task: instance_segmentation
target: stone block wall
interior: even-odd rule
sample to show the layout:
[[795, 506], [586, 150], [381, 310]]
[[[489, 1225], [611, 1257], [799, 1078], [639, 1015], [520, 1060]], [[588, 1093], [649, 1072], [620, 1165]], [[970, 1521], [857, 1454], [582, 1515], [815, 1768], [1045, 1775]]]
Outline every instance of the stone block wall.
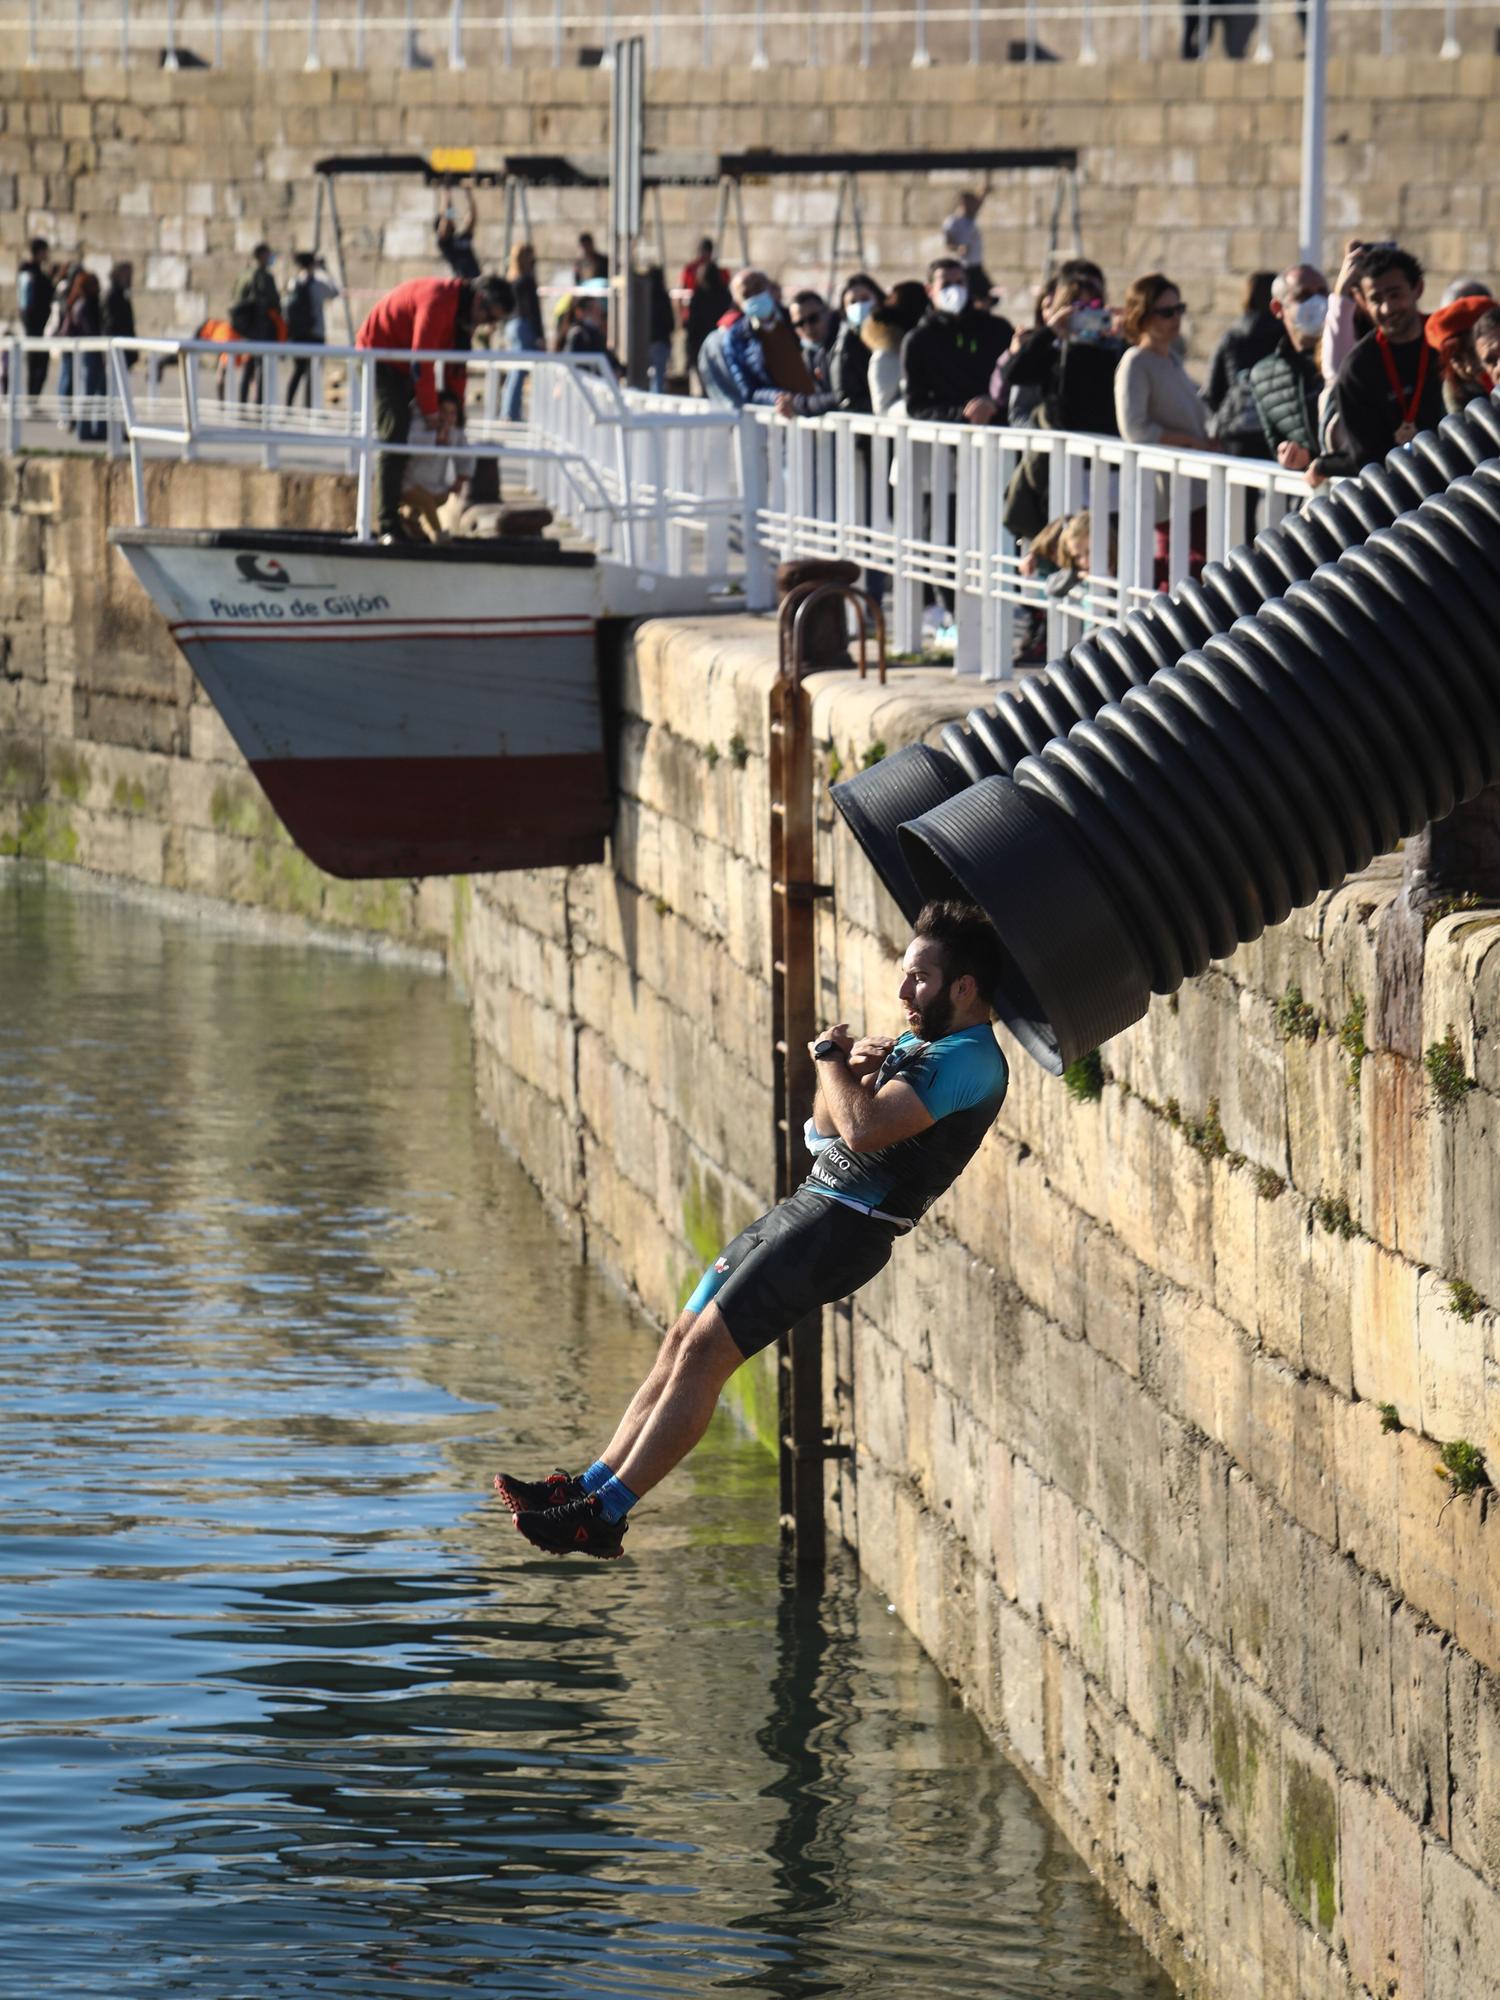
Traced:
[[[1422, 1065], [1373, 1044], [1376, 937], [1398, 877], [1385, 862], [1163, 1002], [1066, 1087], [1015, 1055], [1010, 1100], [976, 1161], [860, 1299], [827, 1315], [829, 1417], [856, 1452], [829, 1480], [831, 1514], [870, 1576], [964, 1693], [1185, 1991], [1217, 2000], [1432, 2000], [1500, 1994], [1500, 1526], [1489, 1490], [1454, 1500], [1435, 1471], [1444, 1445], [1500, 1465], [1500, 1233], [1495, 1228], [1500, 1071], [1492, 1046], [1500, 925], [1492, 912], [1455, 909], [1428, 936]], [[772, 1192], [766, 735], [775, 633], [747, 618], [641, 627], [620, 670], [620, 811], [609, 865], [443, 884], [335, 885], [297, 861], [102, 533], [128, 493], [118, 468], [32, 461], [5, 469], [0, 505], [7, 612], [0, 630], [0, 847], [448, 948], [470, 997], [482, 1105], [588, 1254], [667, 1320], [700, 1266]], [[890, 1023], [902, 924], [821, 795], [820, 875], [837, 893], [819, 917], [820, 1008], [831, 1018]], [[977, 691], [942, 671], [906, 669], [884, 686], [834, 674], [813, 681], [821, 782], [966, 710]], [[160, 467], [157, 518], [338, 519], [348, 494], [281, 476]], [[766, 1371], [746, 1388], [752, 1421], [770, 1423]]]
[[[1500, 1622], [1500, 1523], [1490, 1494], [1451, 1500], [1439, 1447], [1467, 1443], [1500, 1468], [1500, 1242], [1494, 1193], [1500, 1118], [1489, 1046], [1500, 923], [1493, 912], [1456, 912], [1433, 925], [1427, 948], [1422, 1067], [1367, 1044], [1376, 988], [1375, 937], [1400, 875], [1392, 858], [1194, 981], [1062, 1085], [1018, 1055], [998, 1130], [955, 1189], [838, 1321], [834, 1417], [859, 1446], [833, 1503], [863, 1565], [1006, 1744], [1184, 1991], [1230, 1996], [1435, 1996], [1500, 1990]], [[868, 868], [830, 817], [824, 863], [838, 892], [821, 941], [834, 1016], [872, 1020], [891, 985], [899, 931], [868, 893]], [[819, 734], [855, 754], [867, 729], [842, 688], [818, 696]]]
[[[603, 152], [609, 79], [600, 69], [505, 69], [473, 56], [469, 69], [276, 70], [10, 69], [0, 83], [0, 203], [16, 246], [36, 231], [104, 269], [112, 257], [133, 257], [142, 332], [186, 332], [223, 311], [252, 246], [264, 237], [285, 254], [311, 241], [314, 160], [331, 153], [415, 152], [468, 143], [492, 166], [508, 152]], [[705, 156], [764, 145], [783, 150], [1067, 146], [1081, 149], [1083, 244], [1104, 261], [1118, 293], [1135, 273], [1166, 267], [1194, 305], [1193, 352], [1201, 372], [1251, 270], [1285, 266], [1296, 244], [1302, 64], [1269, 62], [1047, 64], [660, 70], [649, 78], [647, 140], [654, 149]], [[1425, 258], [1435, 290], [1452, 277], [1500, 270], [1500, 199], [1481, 168], [1485, 109], [1500, 82], [1500, 58], [1475, 54], [1456, 60], [1336, 56], [1329, 70], [1326, 262], [1332, 270], [1345, 235], [1398, 236]], [[339, 188], [357, 316], [390, 284], [431, 270], [432, 195], [418, 180], [345, 180]], [[825, 284], [838, 185], [828, 176], [746, 187], [751, 255], [792, 283]], [[923, 270], [965, 174], [867, 176], [862, 188], [867, 264], [889, 281]], [[987, 265], [1023, 318], [1048, 252], [1054, 176], [1035, 172], [1000, 176], [983, 216]], [[545, 278], [571, 264], [578, 229], [604, 226], [602, 193], [536, 191], [530, 213]], [[662, 191], [665, 263], [673, 274], [714, 217], [713, 189]], [[504, 255], [499, 190], [481, 195], [479, 247], [489, 262]]]

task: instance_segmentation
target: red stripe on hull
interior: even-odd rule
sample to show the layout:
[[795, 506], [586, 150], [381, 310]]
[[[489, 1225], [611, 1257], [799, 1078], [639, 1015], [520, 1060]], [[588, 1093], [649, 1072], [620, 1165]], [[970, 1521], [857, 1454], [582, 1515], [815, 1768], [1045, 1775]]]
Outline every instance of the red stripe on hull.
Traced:
[[602, 859], [613, 811], [605, 760], [599, 753], [534, 757], [286, 759], [252, 761], [251, 768], [294, 842], [325, 872], [345, 878], [399, 878], [590, 863]]

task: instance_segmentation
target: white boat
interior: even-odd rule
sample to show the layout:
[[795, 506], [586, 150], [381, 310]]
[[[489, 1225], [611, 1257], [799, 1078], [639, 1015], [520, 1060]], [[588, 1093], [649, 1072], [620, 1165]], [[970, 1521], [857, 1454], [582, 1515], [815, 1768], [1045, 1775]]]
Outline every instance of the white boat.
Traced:
[[288, 531], [120, 528], [110, 534], [160, 611], [295, 843], [321, 868], [343, 877], [401, 877], [588, 862], [601, 859], [614, 810], [600, 694], [599, 620], [627, 610], [634, 579], [585, 552], [543, 538], [463, 540], [432, 546], [364, 543], [337, 535]]

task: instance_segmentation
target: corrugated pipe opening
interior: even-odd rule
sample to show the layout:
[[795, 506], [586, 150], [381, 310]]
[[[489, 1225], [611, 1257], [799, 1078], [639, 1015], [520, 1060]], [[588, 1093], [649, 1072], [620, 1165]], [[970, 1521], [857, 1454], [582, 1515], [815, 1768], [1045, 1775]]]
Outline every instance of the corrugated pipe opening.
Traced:
[[833, 799], [885, 885], [910, 920], [923, 900], [903, 857], [897, 829], [978, 782], [1012, 772], [1020, 762], [1182, 657], [1355, 546], [1500, 452], [1500, 399], [1472, 404], [1354, 478], [1341, 482], [1216, 564], [1113, 625], [1092, 631], [1065, 656], [942, 731], [943, 749], [912, 744], [833, 789]]
[[1206, 642], [1015, 765], [1013, 775], [985, 777], [900, 829], [902, 854], [917, 896], [965, 895], [986, 910], [1004, 946], [1010, 977], [996, 1007], [1026, 1049], [1055, 1072], [1140, 1018], [1153, 991], [1164, 995], [1500, 777], [1500, 463], [1492, 460]]

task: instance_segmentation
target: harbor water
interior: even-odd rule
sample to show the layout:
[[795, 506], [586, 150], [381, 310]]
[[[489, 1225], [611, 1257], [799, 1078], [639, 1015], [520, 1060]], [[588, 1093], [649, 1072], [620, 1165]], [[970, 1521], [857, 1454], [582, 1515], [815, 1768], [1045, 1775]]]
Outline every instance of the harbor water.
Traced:
[[244, 1998], [476, 1994], [518, 2000], [852, 1994], [871, 2000], [1163, 2000], [1170, 1991], [1023, 1786], [880, 1600], [837, 1563], [820, 1593], [795, 1587], [778, 1558], [774, 1465], [723, 1414], [688, 1467], [638, 1511], [620, 1564], [547, 1561], [525, 1548], [489, 1487], [499, 1464], [529, 1471], [591, 1458], [652, 1354], [653, 1331], [574, 1255], [475, 1113], [466, 1012], [444, 980], [413, 966], [261, 937], [0, 863], [0, 1883], [0, 1994]]

